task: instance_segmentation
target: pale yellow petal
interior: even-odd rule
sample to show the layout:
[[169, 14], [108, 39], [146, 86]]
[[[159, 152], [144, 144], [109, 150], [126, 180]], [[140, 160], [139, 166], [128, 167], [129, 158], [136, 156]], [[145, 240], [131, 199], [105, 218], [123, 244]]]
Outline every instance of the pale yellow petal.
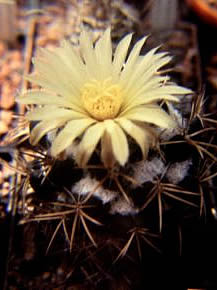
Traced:
[[66, 83], [71, 79], [71, 75], [68, 71], [67, 67], [65, 65], [53, 51], [53, 53], [52, 57], [50, 60], [44, 57], [37, 57], [33, 58], [32, 63], [33, 61], [35, 71], [39, 72], [40, 74], [46, 76], [47, 80], [55, 81], [61, 83], [61, 85], [66, 85], [68, 90], [68, 87], [70, 87], [72, 93], [75, 94], [77, 91], [75, 87], [71, 86], [70, 86]]
[[65, 118], [66, 122], [67, 120], [76, 119], [81, 119], [86, 117], [87, 116], [82, 113], [71, 110], [62, 108], [56, 106], [47, 105], [43, 107], [42, 108], [38, 107], [34, 109], [34, 110], [27, 113], [27, 119], [30, 120], [34, 121], [45, 120], [50, 120], [60, 118]]
[[[125, 90], [125, 96], [122, 107], [122, 111], [124, 110], [131, 105], [143, 103], [150, 103], [150, 99], [157, 100], [161, 99], [158, 97], [157, 96], [160, 91], [160, 89], [171, 79], [167, 76], [157, 76], [155, 75], [145, 84], [142, 86], [141, 90], [137, 90], [136, 92], [136, 96], [135, 98], [135, 94], [129, 93], [131, 92]], [[131, 97], [134, 96], [134, 98]], [[141, 96], [141, 100], [140, 98]]]
[[119, 77], [119, 75], [123, 67], [127, 54], [132, 37], [132, 34], [128, 34], [121, 40], [117, 46], [116, 50], [115, 50], [112, 67], [112, 73], [116, 81]]
[[134, 73], [134, 66], [135, 64], [138, 60], [139, 55], [142, 48], [142, 47], [147, 39], [147, 36], [145, 36], [135, 44], [129, 56], [122, 72], [121, 73], [120, 79], [124, 84], [128, 79], [129, 81], [130, 76]]
[[125, 114], [125, 112], [126, 112], [132, 109], [141, 105], [152, 104], [150, 103], [155, 103], [158, 101], [162, 100], [175, 102], [179, 102], [179, 98], [175, 96], [168, 94], [169, 95], [164, 94], [161, 92], [160, 91], [161, 88], [154, 90], [150, 90], [150, 92], [145, 93], [139, 97], [135, 98], [131, 103], [124, 106], [123, 106], [121, 114], [121, 116]]
[[[169, 56], [167, 56], [160, 59], [154, 60], [153, 61], [144, 72], [141, 73], [140, 77], [138, 76], [135, 86], [131, 85], [131, 88], [129, 87], [130, 92], [136, 94], [138, 90], [141, 90], [145, 84], [146, 85], [149, 81], [151, 81], [153, 77], [157, 75], [157, 71], [159, 76], [160, 72], [160, 69], [166, 65], [171, 61], [171, 57]], [[156, 54], [155, 56], [157, 56]]]
[[73, 46], [67, 40], [63, 40], [60, 47], [55, 48], [54, 52], [47, 49], [42, 48], [38, 49], [39, 53], [35, 59], [36, 63], [38, 59], [45, 63], [45, 67], [47, 63], [49, 66], [47, 69], [51, 69], [51, 74], [56, 74], [59, 76], [59, 80], [63, 80], [67, 86], [72, 87], [72, 89], [78, 91], [80, 87], [86, 79], [86, 69], [84, 64], [79, 54], [75, 50]]
[[[161, 66], [162, 63], [169, 62], [170, 60], [170, 56], [169, 58], [168, 56], [166, 61], [165, 58], [158, 60], [158, 64], [155, 65], [154, 63], [150, 64], [148, 69], [142, 74], [135, 79], [133, 76], [134, 82], [133, 84], [131, 80], [129, 81], [130, 85], [126, 84], [125, 88], [128, 93], [126, 96], [125, 101], [125, 106], [129, 106], [128, 105], [133, 103], [135, 99], [141, 95], [141, 94], [150, 93], [152, 89], [156, 88], [156, 83], [158, 79], [159, 81], [159, 88], [160, 90], [160, 85], [162, 85], [162, 88], [167, 86], [166, 84], [162, 84], [160, 76], [157, 76], [156, 73]], [[155, 80], [154, 84], [151, 87], [151, 83]], [[168, 76], [164, 78], [168, 80]], [[135, 69], [135, 75], [136, 73], [136, 67]]]
[[69, 66], [72, 70], [74, 68], [75, 70], [79, 69], [79, 73], [84, 73], [84, 64], [79, 54], [75, 49], [73, 45], [67, 40], [63, 40], [62, 39], [60, 48], [62, 48], [61, 52], [59, 52], [60, 57], [64, 60], [65, 64]]
[[112, 148], [111, 138], [109, 134], [105, 131], [101, 139], [101, 159], [103, 163], [106, 168], [112, 168], [114, 166], [115, 162], [115, 160]]
[[169, 54], [167, 53], [169, 52], [157, 52], [161, 46], [156, 46], [158, 47], [153, 48], [146, 53], [147, 54], [142, 55], [138, 58], [138, 62], [135, 64], [138, 65], [142, 68], [149, 68], [149, 66], [151, 63], [156, 61], [156, 60], [161, 58]]
[[68, 66], [72, 75], [72, 78], [76, 80], [76, 83], [78, 86], [79, 87], [83, 84], [86, 79], [87, 78], [85, 65], [82, 60], [79, 54], [74, 48], [72, 44], [68, 41], [67, 40], [63, 40], [61, 43], [61, 47], [59, 48], [58, 49], [58, 53], [61, 58], [64, 62], [65, 65]]
[[89, 77], [96, 78], [98, 78], [98, 71], [96, 67], [96, 57], [92, 42], [90, 38], [90, 33], [88, 32], [83, 28], [80, 35], [80, 48], [82, 57], [85, 63], [87, 72], [89, 75]]
[[62, 107], [69, 108], [75, 110], [77, 110], [77, 106], [76, 106], [63, 97], [52, 94], [42, 90], [36, 90], [29, 90], [21, 94], [17, 99], [19, 103], [26, 104], [48, 105], [54, 105]]
[[141, 150], [144, 158], [147, 156], [148, 150], [152, 142], [151, 137], [149, 133], [149, 131], [147, 131], [143, 128], [142, 128], [135, 124], [131, 121], [125, 118], [119, 118], [115, 120], [126, 132], [129, 135], [133, 138], [140, 147]]
[[187, 88], [176, 85], [166, 84], [164, 86], [160, 87], [155, 90], [151, 91], [151, 88], [149, 94], [149, 90], [145, 89], [137, 92], [138, 93], [134, 96], [136, 100], [138, 98], [143, 95], [142, 94], [146, 93], [145, 95], [153, 94], [153, 98], [155, 93], [163, 95], [176, 95], [181, 96], [187, 94], [192, 94], [192, 90]]
[[159, 57], [161, 57], [161, 55], [160, 53], [155, 55], [156, 51], [160, 48], [158, 47], [155, 48], [151, 50], [146, 54], [141, 56], [139, 56], [138, 60], [135, 64], [135, 66], [134, 73], [126, 84], [126, 85], [128, 89], [130, 88], [133, 83], [134, 85], [136, 80], [137, 81], [141, 76], [144, 72], [145, 71], [147, 71], [153, 63], [153, 59], [156, 55]]
[[105, 129], [104, 124], [104, 122], [99, 122], [87, 129], [83, 136], [81, 141], [78, 147], [77, 155], [75, 157], [77, 162], [81, 167], [85, 167], [89, 160], [99, 141], [103, 134]]
[[[139, 89], [140, 89], [147, 83], [151, 80], [153, 76], [155, 76], [157, 72], [171, 61], [171, 57], [170, 56], [166, 56], [162, 57], [162, 54], [159, 53], [153, 56], [153, 60], [143, 65], [143, 64], [142, 60], [141, 62], [138, 66], [136, 65], [135, 64], [134, 72], [131, 77], [126, 84], [125, 88], [129, 91], [130, 94], [134, 94], [134, 96]], [[144, 61], [146, 61], [146, 56], [144, 56]]]
[[[78, 98], [80, 90], [80, 86], [77, 83], [76, 78], [72, 78], [74, 77], [71, 71], [58, 56], [53, 52], [52, 58], [50, 59], [37, 57], [33, 59], [34, 68], [40, 75], [45, 77], [46, 79], [52, 83], [57, 83], [61, 86], [62, 90], [61, 94], [68, 98], [74, 97]], [[76, 76], [80, 75], [78, 71]]]
[[112, 120], [106, 120], [104, 121], [106, 130], [110, 136], [111, 138], [112, 148], [115, 159], [119, 162], [120, 165], [125, 166], [123, 165], [127, 162], [129, 155], [129, 153], [128, 142], [125, 134], [119, 125], [118, 125]]
[[[85, 72], [84, 67], [85, 67], [78, 53], [77, 54], [72, 46], [71, 47], [71, 52], [69, 55], [69, 51], [70, 43], [67, 47], [67, 41], [64, 41], [60, 47], [57, 47], [53, 50], [52, 51], [45, 48], [40, 48], [38, 49], [39, 53], [37, 54], [36, 58], [33, 58], [33, 60], [37, 60], [43, 61], [49, 63], [52, 68], [64, 79], [64, 77], [70, 75], [74, 76], [77, 81], [79, 77], [79, 76]], [[65, 72], [63, 76], [62, 77], [61, 72], [63, 69], [64, 66], [64, 72]], [[76, 87], [76, 82], [75, 85]]]
[[54, 157], [63, 151], [72, 144], [74, 140], [82, 134], [88, 127], [96, 122], [96, 121], [90, 118], [86, 118], [88, 119], [77, 120], [73, 120], [67, 123], [65, 127], [61, 130], [55, 139], [52, 145], [51, 149], [51, 153]]
[[[145, 82], [141, 87], [140, 85], [140, 89], [135, 89], [136, 94], [133, 94], [128, 91], [129, 96], [135, 95], [138, 96], [138, 92], [141, 91], [145, 93], [145, 92], [149, 92], [151, 90], [159, 88], [165, 86], [169, 82], [170, 78], [169, 76], [163, 76], [154, 74], [147, 82]], [[137, 85], [137, 81], [135, 84], [135, 88]]]
[[38, 123], [31, 131], [30, 138], [30, 142], [32, 145], [36, 145], [42, 137], [52, 130], [60, 127], [64, 125], [65, 123], [65, 118], [57, 118], [59, 119], [49, 120], [43, 121]]
[[139, 121], [148, 123], [153, 124], [159, 127], [166, 128], [174, 128], [178, 125], [177, 124], [174, 119], [169, 115], [162, 109], [158, 106], [151, 105], [147, 105], [143, 107], [138, 107], [128, 111], [127, 113], [123, 114], [122, 118], [123, 117], [133, 121]]
[[81, 110], [82, 107], [80, 99], [77, 94], [76, 92], [76, 95], [73, 95], [74, 92], [66, 87], [60, 82], [55, 78], [48, 78], [46, 74], [45, 76], [43, 73], [37, 72], [35, 72], [31, 74], [24, 77], [27, 80], [42, 87], [42, 88], [47, 90], [64, 97], [66, 98], [72, 103], [79, 109]]
[[100, 73], [99, 75], [101, 79], [104, 79], [109, 77], [110, 75], [111, 77], [111, 72], [112, 52], [111, 33], [111, 29], [109, 28], [108, 27], [102, 36], [97, 42], [95, 46], [95, 50], [97, 65], [98, 66], [97, 69], [98, 69]]
[[181, 96], [187, 94], [191, 94], [193, 90], [176, 85], [163, 85], [161, 86], [153, 89], [149, 88], [150, 89], [144, 88], [144, 91], [142, 90], [130, 100], [130, 98], [127, 98], [128, 102], [125, 100], [122, 107], [122, 116], [126, 111], [131, 110], [131, 109], [140, 105], [143, 105], [153, 103], [160, 100], [171, 101], [177, 102], [180, 100], [178, 96]]
[[41, 86], [43, 88], [53, 92], [59, 94], [59, 95], [68, 94], [68, 90], [66, 93], [65, 91], [59, 83], [55, 80], [48, 80], [46, 76], [47, 75], [40, 74], [40, 72], [34, 72], [32, 73], [23, 77], [27, 80], [34, 84]]

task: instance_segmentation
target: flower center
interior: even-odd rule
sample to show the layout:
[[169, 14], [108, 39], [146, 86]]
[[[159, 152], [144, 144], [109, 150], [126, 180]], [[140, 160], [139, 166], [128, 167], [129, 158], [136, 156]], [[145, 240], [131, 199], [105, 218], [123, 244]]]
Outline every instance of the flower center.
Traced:
[[119, 112], [123, 99], [123, 93], [120, 86], [112, 84], [111, 79], [106, 80], [102, 81], [93, 80], [84, 85], [84, 87], [81, 92], [81, 96], [83, 103], [84, 107], [92, 117], [100, 121], [108, 119], [112, 119], [116, 117]]

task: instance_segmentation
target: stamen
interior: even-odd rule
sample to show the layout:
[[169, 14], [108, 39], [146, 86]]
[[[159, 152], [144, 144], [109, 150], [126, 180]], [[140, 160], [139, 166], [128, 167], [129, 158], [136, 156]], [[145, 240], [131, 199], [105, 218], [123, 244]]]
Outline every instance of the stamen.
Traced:
[[96, 119], [100, 121], [108, 119], [114, 119], [118, 114], [123, 101], [123, 92], [120, 86], [112, 83], [110, 79], [106, 79], [105, 81], [99, 81], [93, 80], [86, 84], [84, 86], [81, 92], [81, 96], [83, 103], [84, 107], [91, 116]]

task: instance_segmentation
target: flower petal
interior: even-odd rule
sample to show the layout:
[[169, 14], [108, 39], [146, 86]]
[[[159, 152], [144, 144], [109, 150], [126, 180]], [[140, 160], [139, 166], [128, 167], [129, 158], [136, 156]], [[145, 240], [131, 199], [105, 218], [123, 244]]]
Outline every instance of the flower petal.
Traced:
[[139, 90], [152, 79], [152, 77], [156, 75], [156, 72], [170, 62], [172, 58], [169, 56], [165, 56], [165, 53], [159, 53], [151, 57], [154, 59], [152, 61], [148, 61], [148, 56], [147, 59], [145, 54], [143, 61], [142, 61], [137, 65], [135, 65], [134, 72], [128, 83], [126, 85], [126, 89], [130, 94], [135, 95], [138, 90]]
[[[142, 89], [135, 97], [130, 100], [128, 97], [128, 103], [125, 101], [122, 108], [122, 112], [121, 117], [126, 112], [131, 109], [140, 105], [144, 105], [154, 103], [157, 101], [161, 100], [178, 102], [179, 100], [178, 95], [192, 94], [192, 90], [176, 85], [163, 85], [153, 89], [150, 88], [148, 89], [144, 87], [144, 92]], [[177, 97], [175, 96], [173, 95], [177, 95]]]
[[142, 70], [140, 76], [137, 78], [139, 82], [138, 83], [136, 89], [139, 89], [144, 84], [151, 80], [151, 78], [157, 74], [157, 71], [159, 76], [161, 73], [160, 69], [162, 68], [171, 62], [172, 57], [167, 55], [165, 54], [167, 53], [159, 53], [153, 56], [153, 61], [148, 65], [146, 65], [146, 68]]
[[60, 132], [55, 139], [52, 145], [51, 150], [51, 155], [55, 156], [62, 152], [64, 150], [73, 143], [74, 140], [78, 137], [91, 125], [96, 122], [96, 121], [90, 118], [86, 118], [88, 119], [77, 120], [73, 120], [67, 123], [67, 124]]
[[127, 54], [128, 50], [132, 37], [132, 33], [127, 35], [126, 35], [118, 44], [114, 54], [113, 62], [112, 66], [113, 66], [112, 70], [112, 74], [113, 74], [116, 81], [118, 77], [119, 79], [119, 75], [124, 64]]
[[138, 60], [139, 55], [143, 45], [144, 45], [145, 41], [147, 40], [148, 36], [146, 36], [141, 39], [142, 40], [137, 41], [137, 42], [133, 48], [129, 56], [122, 72], [121, 73], [120, 80], [125, 83], [129, 80], [130, 75], [133, 75], [134, 71], [134, 66], [135, 64]]
[[111, 138], [112, 148], [115, 159], [123, 166], [127, 161], [129, 156], [129, 153], [128, 142], [125, 134], [119, 125], [118, 125], [112, 120], [105, 120], [104, 122], [106, 130], [110, 136]]
[[68, 97], [72, 95], [74, 96], [78, 96], [79, 94], [79, 86], [77, 85], [76, 78], [77, 80], [79, 74], [74, 74], [75, 79], [73, 78], [73, 74], [71, 70], [69, 69], [55, 52], [46, 52], [46, 49], [43, 53], [43, 57], [37, 57], [33, 58], [33, 63], [36, 71], [41, 73], [40, 74], [40, 75], [45, 76], [47, 80], [53, 82], [57, 82], [62, 86], [64, 94]]
[[157, 48], [152, 49], [147, 53], [145, 55], [141, 55], [138, 57], [138, 61], [135, 64], [135, 69], [134, 73], [127, 84], [126, 84], [128, 87], [129, 89], [133, 83], [134, 85], [136, 80], [137, 82], [137, 79], [141, 77], [141, 76], [144, 72], [144, 71], [148, 70], [153, 63], [153, 57], [155, 57], [162, 58], [161, 53], [155, 54], [159, 47], [155, 47]]
[[97, 42], [95, 46], [95, 51], [97, 63], [98, 67], [97, 68], [100, 72], [99, 76], [103, 79], [108, 78], [111, 74], [112, 51], [111, 34], [111, 29], [110, 27], [106, 29], [106, 30], [102, 36]]
[[79, 165], [79, 166], [83, 167], [86, 166], [86, 165], [89, 160], [99, 141], [103, 134], [105, 129], [104, 122], [99, 122], [87, 129], [81, 141], [78, 146], [78, 152], [77, 150], [76, 160]]
[[87, 72], [89, 75], [89, 77], [96, 78], [98, 79], [99, 73], [98, 75], [98, 71], [96, 68], [96, 56], [94, 51], [93, 44], [90, 38], [90, 33], [88, 32], [83, 28], [80, 35], [80, 46], [81, 54], [86, 66]]
[[150, 146], [153, 142], [153, 137], [148, 130], [145, 130], [145, 128], [142, 128], [135, 124], [131, 121], [125, 118], [119, 118], [115, 120], [126, 132], [129, 135], [135, 140], [140, 147], [144, 158], [147, 156], [148, 150]]
[[113, 167], [115, 163], [115, 159], [113, 154], [112, 147], [111, 138], [109, 134], [105, 131], [102, 137], [101, 142], [101, 159], [103, 163], [106, 168], [111, 168]]
[[161, 107], [152, 105], [147, 105], [144, 107], [137, 107], [133, 109], [129, 110], [129, 111], [122, 115], [122, 117], [135, 121], [139, 121], [153, 124], [160, 127], [165, 128], [175, 128], [178, 124], [173, 120], [171, 116], [166, 113]]
[[28, 75], [26, 79], [43, 87], [61, 95], [65, 96], [69, 101], [80, 105], [80, 98], [78, 98], [80, 94], [80, 88], [83, 84], [87, 78], [86, 67], [78, 53], [73, 48], [68, 41], [63, 41], [60, 47], [57, 48], [53, 51], [43, 48], [38, 49], [37, 57], [33, 58], [33, 62], [35, 69], [36, 73]]
[[[147, 95], [147, 99], [149, 99], [146, 103], [152, 102], [151, 101], [151, 93], [154, 99], [154, 94], [162, 95], [179, 95], [192, 94], [192, 90], [187, 88], [176, 85], [168, 84], [165, 85], [161, 87], [155, 89], [157, 90], [151, 90], [150, 88], [150, 92], [145, 90], [145, 89], [138, 92], [136, 96], [135, 94], [135, 99], [139, 99], [141, 97], [145, 94], [145, 98], [144, 95], [143, 97], [145, 100]], [[164, 99], [163, 96], [162, 99]], [[132, 102], [133, 104], [133, 101]]]
[[63, 118], [67, 121], [73, 119], [80, 119], [88, 117], [86, 115], [79, 112], [77, 112], [73, 110], [61, 108], [57, 106], [52, 105], [45, 105], [45, 106], [41, 108], [39, 107], [30, 112], [27, 113], [27, 119], [30, 120], [34, 121], [45, 120], [54, 120], [58, 118]]
[[60, 95], [67, 94], [69, 93], [67, 91], [66, 93], [63, 87], [62, 89], [62, 85], [57, 82], [56, 79], [48, 80], [49, 79], [45, 76], [47, 75], [40, 74], [40, 72], [34, 72], [28, 75], [24, 76], [24, 80], [25, 79], [32, 83], [40, 86], [47, 90], [52, 91]]
[[[78, 109], [75, 110], [82, 110], [82, 107], [80, 99], [77, 94], [76, 92], [76, 95], [73, 95], [74, 92], [66, 87], [60, 82], [59, 82], [57, 77], [49, 78], [47, 76], [40, 72], [33, 73], [28, 75], [24, 77], [27, 80], [42, 87], [42, 88], [64, 97]], [[71, 78], [70, 77], [69, 82], [71, 82]]]
[[30, 139], [30, 143], [33, 145], [36, 145], [42, 137], [50, 131], [59, 127], [63, 126], [65, 123], [65, 119], [63, 118], [60, 118], [56, 119], [46, 120], [38, 123], [31, 131]]
[[60, 57], [64, 62], [65, 65], [68, 66], [72, 74], [73, 78], [74, 79], [75, 79], [78, 86], [81, 86], [82, 84], [86, 79], [86, 70], [85, 65], [82, 60], [79, 54], [74, 48], [72, 44], [68, 41], [67, 40], [63, 40], [61, 43], [60, 49], [59, 47], [58, 49], [58, 53]]
[[21, 94], [18, 98], [18, 102], [24, 104], [28, 104], [47, 105], [54, 105], [67, 108], [74, 109], [76, 112], [77, 108], [74, 104], [70, 102], [66, 99], [64, 97], [58, 96], [54, 94], [46, 92], [47, 91], [34, 89], [33, 90], [29, 90]]

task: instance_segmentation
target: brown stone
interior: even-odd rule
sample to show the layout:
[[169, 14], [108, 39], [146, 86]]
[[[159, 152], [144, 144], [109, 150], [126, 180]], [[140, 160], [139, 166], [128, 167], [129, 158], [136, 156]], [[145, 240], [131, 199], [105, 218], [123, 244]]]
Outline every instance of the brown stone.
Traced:
[[4, 182], [3, 185], [2, 191], [1, 192], [3, 197], [8, 195], [8, 194], [10, 190], [10, 183], [8, 182]]
[[11, 81], [13, 86], [17, 88], [21, 83], [22, 79], [21, 75], [19, 73], [15, 72], [14, 71], [11, 75]]
[[0, 119], [7, 125], [11, 124], [13, 117], [13, 112], [11, 111], [4, 110], [0, 111]]
[[16, 50], [15, 50], [11, 52], [10, 55], [10, 60], [13, 61], [18, 61], [22, 62], [22, 55], [20, 51]]
[[5, 42], [1, 41], [0, 42], [0, 56], [1, 58], [4, 54], [6, 50], [6, 47]]
[[18, 70], [22, 68], [22, 62], [19, 60], [14, 60], [12, 61], [11, 61], [10, 65], [10, 69], [13, 70]]
[[0, 79], [3, 80], [9, 76], [11, 71], [10, 65], [8, 63], [4, 63], [1, 68], [0, 73]]
[[8, 81], [4, 81], [6, 82], [3, 82], [2, 86], [0, 102], [0, 107], [7, 110], [13, 107], [14, 103], [15, 105], [14, 90], [12, 88], [11, 83]]
[[7, 124], [1, 120], [0, 121], [0, 135], [5, 134], [8, 130], [9, 129]]
[[4, 172], [0, 171], [0, 184], [2, 184], [4, 180], [3, 173]]

